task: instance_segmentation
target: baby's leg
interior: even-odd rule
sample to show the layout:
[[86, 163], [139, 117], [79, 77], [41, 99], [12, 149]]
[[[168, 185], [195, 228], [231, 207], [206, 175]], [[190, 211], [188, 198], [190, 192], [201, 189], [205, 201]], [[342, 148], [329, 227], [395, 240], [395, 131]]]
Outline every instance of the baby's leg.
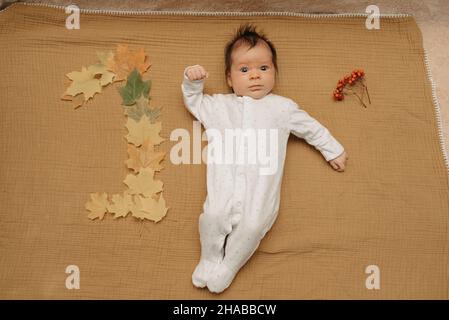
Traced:
[[218, 293], [226, 289], [231, 283], [237, 273], [255, 252], [259, 245], [263, 237], [269, 228], [254, 224], [243, 220], [237, 226], [231, 233], [226, 241], [225, 256], [220, 265], [215, 270], [213, 275], [207, 282], [207, 286], [210, 291]]
[[224, 252], [224, 244], [226, 235], [230, 233], [232, 229], [231, 223], [227, 217], [223, 215], [208, 213], [202, 213], [199, 218], [199, 227], [201, 247], [201, 257], [199, 262], [192, 275], [192, 281], [194, 285], [201, 288], [205, 287], [209, 277], [220, 262], [222, 261]]

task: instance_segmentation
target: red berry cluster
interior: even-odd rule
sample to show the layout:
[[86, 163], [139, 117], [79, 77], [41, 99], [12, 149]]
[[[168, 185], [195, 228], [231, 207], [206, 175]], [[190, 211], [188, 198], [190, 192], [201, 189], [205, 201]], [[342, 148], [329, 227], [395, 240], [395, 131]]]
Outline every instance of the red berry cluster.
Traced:
[[362, 79], [365, 74], [363, 70], [364, 69], [357, 69], [353, 71], [352, 71], [351, 75], [348, 75], [344, 77], [345, 78], [339, 80], [336, 88], [333, 93], [334, 99], [340, 101], [344, 99], [343, 91], [344, 87], [348, 84], [352, 86], [354, 85], [357, 80]]

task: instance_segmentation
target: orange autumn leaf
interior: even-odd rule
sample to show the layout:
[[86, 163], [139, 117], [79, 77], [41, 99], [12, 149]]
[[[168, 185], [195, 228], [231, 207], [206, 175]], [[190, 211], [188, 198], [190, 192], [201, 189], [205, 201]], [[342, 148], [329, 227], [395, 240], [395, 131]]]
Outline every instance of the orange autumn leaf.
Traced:
[[128, 144], [128, 150], [129, 159], [124, 162], [128, 168], [133, 169], [137, 173], [143, 168], [149, 167], [156, 171], [160, 171], [164, 167], [159, 163], [165, 158], [165, 152], [158, 152], [154, 151], [154, 146], [151, 141], [152, 140], [146, 139], [140, 148], [136, 148], [133, 144]]
[[128, 45], [118, 44], [117, 51], [112, 59], [107, 60], [107, 68], [112, 71], [116, 74], [114, 81], [120, 81], [125, 80], [128, 76], [133, 70], [135, 68], [142, 74], [149, 68], [151, 64], [146, 60], [146, 56], [143, 48], [139, 48], [137, 51], [133, 52], [129, 50]]

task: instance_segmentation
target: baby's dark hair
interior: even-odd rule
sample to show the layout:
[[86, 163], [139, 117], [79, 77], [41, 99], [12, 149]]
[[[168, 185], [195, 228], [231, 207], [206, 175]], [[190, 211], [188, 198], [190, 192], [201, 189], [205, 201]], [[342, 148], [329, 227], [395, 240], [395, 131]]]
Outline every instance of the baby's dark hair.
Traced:
[[259, 41], [264, 41], [269, 47], [271, 51], [272, 55], [272, 62], [275, 68], [276, 73], [278, 72], [277, 59], [276, 49], [272, 43], [268, 39], [265, 34], [256, 31], [256, 27], [248, 23], [247, 24], [241, 25], [237, 31], [234, 36], [227, 44], [225, 48], [225, 75], [227, 76], [231, 70], [232, 60], [231, 56], [235, 45], [246, 44], [252, 48], [256, 46]]

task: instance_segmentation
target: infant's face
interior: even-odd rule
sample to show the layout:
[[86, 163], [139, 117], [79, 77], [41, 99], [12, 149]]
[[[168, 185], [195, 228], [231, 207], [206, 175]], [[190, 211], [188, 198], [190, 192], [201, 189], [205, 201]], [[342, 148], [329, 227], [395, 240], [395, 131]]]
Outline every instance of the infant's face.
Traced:
[[265, 42], [259, 41], [255, 47], [249, 49], [249, 45], [243, 44], [233, 50], [231, 58], [232, 58], [232, 63], [230, 72], [227, 76], [228, 85], [233, 88], [235, 94], [239, 96], [249, 96], [255, 99], [259, 99], [269, 94], [274, 86], [275, 80], [275, 69], [272, 60], [271, 50]]

